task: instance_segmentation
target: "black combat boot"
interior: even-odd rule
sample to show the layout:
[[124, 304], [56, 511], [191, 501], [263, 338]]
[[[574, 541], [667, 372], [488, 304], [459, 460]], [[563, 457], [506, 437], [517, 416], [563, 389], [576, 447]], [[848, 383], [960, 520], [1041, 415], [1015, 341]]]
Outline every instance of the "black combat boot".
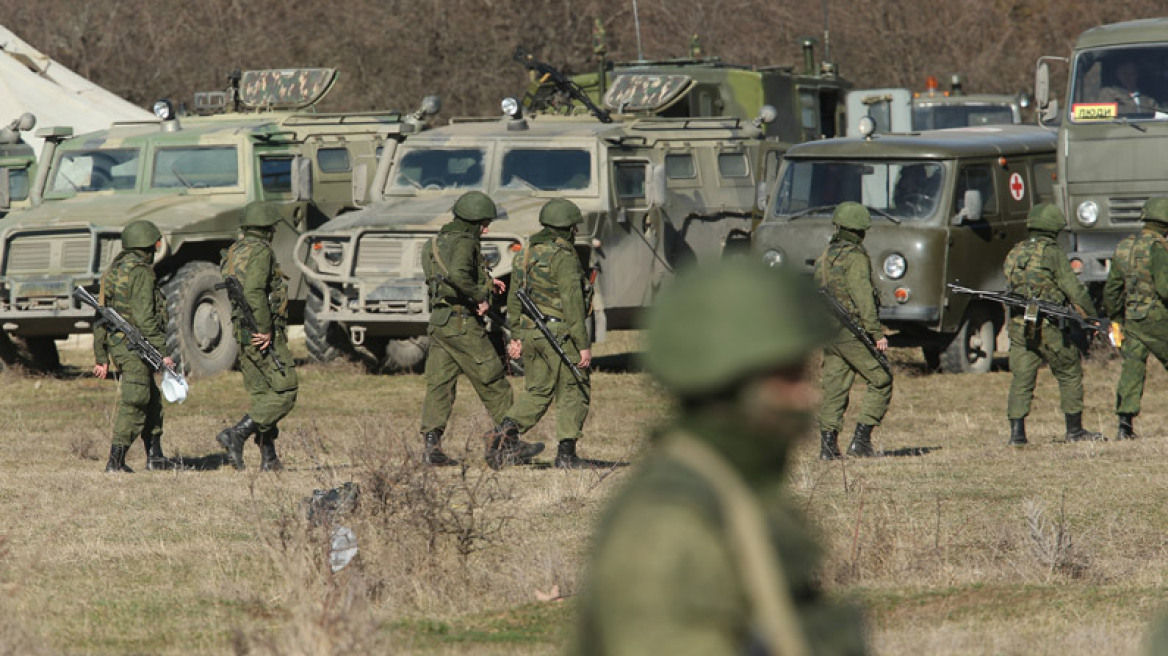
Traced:
[[871, 435], [874, 425], [857, 424], [853, 438], [846, 453], [851, 456], [864, 457], [869, 457], [875, 455], [873, 447], [871, 443]]
[[258, 428], [249, 415], [244, 415], [240, 422], [233, 426], [226, 428], [217, 435], [217, 441], [226, 449], [228, 460], [236, 470], [243, 470], [245, 466], [243, 458], [243, 447], [246, 441]]
[[275, 446], [275, 442], [279, 435], [279, 429], [274, 427], [271, 430], [260, 433], [256, 437], [256, 442], [260, 449], [261, 456], [260, 471], [283, 471], [283, 466], [278, 458]]
[[450, 457], [442, 450], [440, 446], [444, 431], [440, 428], [423, 433], [424, 443], [424, 461], [428, 464], [435, 466], [450, 466], [457, 465], [458, 461]]
[[517, 424], [511, 418], [505, 418], [502, 423], [484, 435], [487, 446], [485, 456], [488, 465], [493, 469], [497, 470], [507, 465], [520, 464], [530, 464], [531, 459], [543, 451], [544, 443], [529, 443], [519, 439], [519, 430]]
[[1067, 413], [1065, 417], [1066, 432], [1065, 437], [1066, 441], [1070, 442], [1085, 441], [1102, 441], [1106, 438], [1100, 433], [1086, 430], [1082, 427], [1082, 417], [1081, 413]]
[[577, 439], [567, 439], [558, 441], [557, 454], [554, 461], [554, 467], [564, 469], [596, 469], [605, 465], [596, 461], [578, 457], [576, 450]]
[[133, 470], [125, 464], [125, 457], [129, 447], [116, 445], [111, 445], [109, 457], [105, 470], [108, 473], [133, 473]]
[[841, 453], [838, 446], [838, 433], [835, 431], [820, 431], [821, 443], [821, 450], [819, 456], [819, 460], [833, 460], [841, 457]]
[[1140, 436], [1134, 432], [1134, 415], [1130, 414], [1119, 414], [1117, 440], [1125, 440], [1136, 439]]
[[1025, 418], [1019, 418], [1017, 419], [1010, 419], [1010, 437], [1008, 443], [1011, 446], [1019, 446], [1028, 444], [1025, 428]]
[[146, 470], [151, 471], [159, 471], [167, 469], [168, 462], [163, 453], [161, 446], [161, 441], [160, 436], [156, 436], [152, 437], [144, 436], [143, 441], [146, 452]]

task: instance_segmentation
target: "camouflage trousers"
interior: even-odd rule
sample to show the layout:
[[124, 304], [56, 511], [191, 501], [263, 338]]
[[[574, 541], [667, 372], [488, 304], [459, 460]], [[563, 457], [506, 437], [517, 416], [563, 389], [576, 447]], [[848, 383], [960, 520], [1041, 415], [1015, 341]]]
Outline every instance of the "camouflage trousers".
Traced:
[[1080, 414], [1083, 409], [1082, 363], [1080, 350], [1057, 325], [1049, 321], [1042, 321], [1040, 334], [1027, 338], [1021, 318], [1011, 319], [1009, 327], [1010, 344], [1009, 361], [1012, 377], [1007, 406], [1007, 418], [1012, 419], [1024, 418], [1029, 415], [1039, 367], [1045, 362], [1058, 382], [1061, 409], [1064, 414]]
[[824, 349], [822, 372], [823, 399], [818, 418], [819, 431], [841, 431], [844, 415], [849, 404], [850, 391], [857, 374], [863, 378], [867, 385], [862, 401], [857, 423], [868, 425], [879, 425], [886, 413], [892, 397], [893, 385], [892, 377], [859, 339], [849, 334], [841, 336]]
[[295, 370], [293, 358], [282, 331], [277, 331], [273, 341], [273, 349], [278, 355], [286, 370], [281, 374], [271, 357], [267, 357], [249, 343], [241, 341], [240, 368], [243, 375], [244, 386], [250, 397], [249, 417], [256, 423], [258, 434], [269, 433], [275, 429], [278, 422], [289, 414], [295, 405], [298, 392], [298, 378]]
[[1116, 414], [1139, 415], [1146, 376], [1147, 360], [1150, 355], [1154, 355], [1164, 366], [1168, 367], [1168, 327], [1163, 324], [1144, 321], [1127, 321], [1124, 327], [1125, 334], [1121, 351], [1123, 359], [1122, 367], [1116, 390]]
[[114, 364], [120, 372], [119, 386], [120, 396], [113, 429], [112, 445], [129, 447], [136, 437], [150, 438], [161, 437], [163, 430], [163, 409], [160, 391], [149, 366], [122, 344], [110, 347], [110, 354]]
[[466, 375], [496, 425], [501, 422], [513, 398], [510, 383], [506, 380], [503, 365], [482, 324], [476, 317], [454, 312], [444, 326], [432, 326], [429, 331], [430, 345], [425, 364], [424, 376], [427, 386], [422, 412], [421, 429], [424, 433], [439, 429], [445, 430], [456, 397], [458, 376]]
[[[525, 383], [525, 390], [505, 415], [514, 421], [522, 432], [526, 432], [536, 425], [555, 400], [557, 421], [557, 439], [562, 440], [574, 440], [582, 437], [582, 429], [589, 413], [590, 377], [586, 370], [582, 371], [585, 383], [581, 386], [544, 337], [538, 333], [523, 335], [523, 356]], [[574, 348], [571, 341], [567, 341], [563, 349], [574, 364], [579, 363], [579, 351]]]

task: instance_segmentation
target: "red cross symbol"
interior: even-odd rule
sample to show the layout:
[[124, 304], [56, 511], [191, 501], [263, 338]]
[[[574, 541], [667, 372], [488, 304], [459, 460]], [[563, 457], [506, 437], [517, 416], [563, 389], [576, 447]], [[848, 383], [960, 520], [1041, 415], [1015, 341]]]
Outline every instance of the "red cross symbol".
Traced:
[[1016, 172], [1011, 174], [1009, 181], [1009, 188], [1012, 198], [1016, 201], [1020, 201], [1024, 198], [1025, 188], [1021, 175]]

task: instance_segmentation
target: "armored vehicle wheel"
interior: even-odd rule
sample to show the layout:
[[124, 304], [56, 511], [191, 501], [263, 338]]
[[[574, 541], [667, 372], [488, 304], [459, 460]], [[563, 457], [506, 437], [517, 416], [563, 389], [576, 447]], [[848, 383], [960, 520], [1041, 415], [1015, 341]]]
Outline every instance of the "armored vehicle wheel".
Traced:
[[429, 338], [423, 336], [400, 339], [393, 339], [389, 341], [385, 349], [385, 354], [382, 366], [382, 370], [388, 373], [402, 373], [421, 370], [424, 365], [425, 359], [429, 346]]
[[324, 293], [337, 294], [332, 290], [325, 287], [323, 291], [315, 285], [309, 285], [304, 314], [304, 326], [307, 350], [312, 361], [324, 363], [333, 361], [347, 352], [348, 341], [343, 328], [334, 322], [328, 322], [318, 318], [318, 313], [324, 309]]
[[215, 285], [222, 282], [218, 267], [210, 262], [190, 262], [182, 267], [164, 287], [169, 320], [167, 327], [167, 351], [182, 371], [194, 377], [211, 375], [232, 368], [238, 356], [238, 346], [234, 338], [231, 322], [231, 307], [225, 290], [214, 290]]
[[939, 355], [938, 362], [942, 373], [988, 373], [992, 365], [996, 332], [992, 315], [983, 307], [971, 307], [967, 312], [966, 318], [950, 343]]
[[40, 336], [22, 337], [13, 335], [0, 331], [0, 359], [6, 367], [18, 367], [37, 372], [51, 372], [60, 368], [60, 360], [54, 339], [50, 336]]

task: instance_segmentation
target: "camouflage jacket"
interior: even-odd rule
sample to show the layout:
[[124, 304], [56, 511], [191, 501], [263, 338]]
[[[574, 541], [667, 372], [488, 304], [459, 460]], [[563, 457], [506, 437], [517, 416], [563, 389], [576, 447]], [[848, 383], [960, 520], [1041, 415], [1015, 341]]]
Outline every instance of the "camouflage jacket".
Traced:
[[1006, 256], [1004, 270], [1008, 291], [1058, 304], [1072, 303], [1088, 316], [1096, 316], [1096, 310], [1086, 288], [1073, 271], [1065, 254], [1055, 241], [1055, 237], [1047, 233], [1031, 232], [1027, 239], [1015, 245]]
[[815, 277], [817, 284], [839, 301], [852, 317], [873, 339], [878, 341], [884, 335], [878, 318], [879, 298], [873, 283], [870, 258], [859, 237], [849, 232], [839, 231], [832, 239], [824, 253], [816, 262]]
[[424, 243], [422, 262], [430, 297], [430, 326], [442, 326], [447, 323], [452, 312], [460, 308], [473, 313], [476, 305], [491, 298], [492, 280], [481, 252], [480, 225], [455, 219], [442, 227], [438, 235]]
[[[270, 244], [270, 236], [264, 230], [245, 230], [243, 235], [224, 252], [220, 270], [224, 277], [235, 276], [240, 282], [249, 305], [255, 318], [257, 328], [261, 334], [271, 334], [275, 329], [278, 333], [286, 327], [288, 300], [286, 277], [282, 272]], [[237, 331], [242, 331], [242, 318], [237, 309], [233, 308], [233, 319]]]
[[[165, 353], [166, 345], [165, 329], [168, 319], [164, 298], [157, 286], [153, 265], [153, 253], [139, 249], [127, 249], [118, 254], [101, 278], [99, 302], [115, 310], [132, 325], [159, 351]], [[94, 354], [96, 364], [109, 364], [109, 349], [123, 341], [121, 334], [111, 334], [105, 325], [100, 324], [94, 327]]]
[[1105, 310], [1110, 318], [1117, 321], [1146, 319], [1153, 306], [1163, 307], [1168, 295], [1168, 243], [1163, 236], [1152, 230], [1146, 229], [1139, 234], [1127, 237], [1118, 244], [1104, 288], [1103, 301]]
[[566, 324], [567, 333], [577, 350], [590, 349], [590, 341], [586, 323], [592, 293], [579, 258], [570, 242], [561, 231], [546, 228], [532, 236], [528, 245], [515, 257], [508, 303], [508, 314], [521, 330], [535, 330], [534, 323], [523, 312], [515, 290], [524, 289], [539, 309], [547, 315]]

